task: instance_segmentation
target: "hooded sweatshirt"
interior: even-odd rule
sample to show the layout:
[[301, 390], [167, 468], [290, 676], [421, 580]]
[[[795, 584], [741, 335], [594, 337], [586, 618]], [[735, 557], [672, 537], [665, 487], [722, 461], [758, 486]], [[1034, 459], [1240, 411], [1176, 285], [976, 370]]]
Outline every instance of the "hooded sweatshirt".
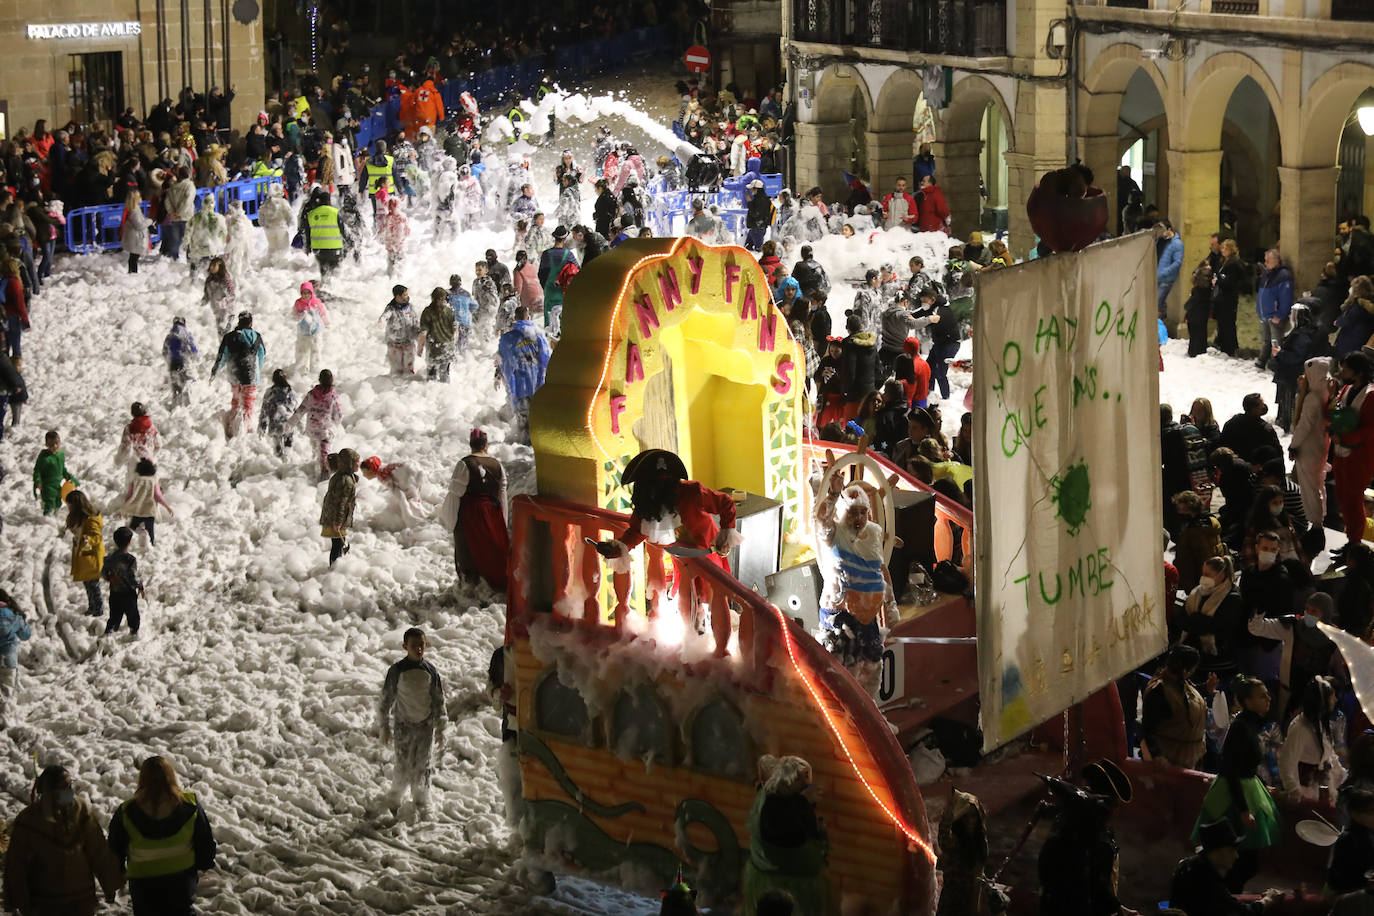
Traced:
[[329, 325], [329, 317], [323, 302], [316, 296], [313, 282], [307, 281], [300, 285], [301, 296], [295, 301], [293, 308], [293, 316], [296, 321], [298, 337], [313, 337]]

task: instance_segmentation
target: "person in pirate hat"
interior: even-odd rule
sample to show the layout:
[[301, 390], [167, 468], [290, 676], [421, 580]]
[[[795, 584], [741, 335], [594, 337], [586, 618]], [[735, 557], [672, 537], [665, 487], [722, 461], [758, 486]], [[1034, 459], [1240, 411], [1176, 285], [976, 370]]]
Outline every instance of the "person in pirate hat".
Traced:
[[1237, 835], [1229, 819], [1223, 818], [1198, 827], [1197, 833], [1201, 844], [1201, 851], [1180, 861], [1173, 875], [1169, 903], [1172, 908], [1191, 914], [1207, 914], [1211, 916], [1245, 916], [1262, 912], [1272, 901], [1275, 892], [1267, 892], [1260, 901], [1243, 902], [1233, 897], [1227, 885], [1226, 875], [1233, 869], [1240, 857], [1240, 847], [1245, 838]]
[[[731, 496], [688, 479], [687, 471], [680, 457], [664, 449], [649, 449], [632, 458], [622, 473], [622, 481], [631, 487], [632, 512], [628, 530], [616, 540], [599, 542], [597, 549], [610, 560], [613, 571], [623, 573], [630, 570], [629, 551], [645, 541], [665, 547], [674, 555], [679, 584], [685, 581], [680, 555], [701, 556], [728, 571], [727, 553], [742, 540], [736, 529], [736, 508]], [[712, 628], [716, 638], [718, 654], [722, 654], [729, 635], [729, 614], [713, 615]], [[679, 588], [679, 604], [686, 624], [692, 624], [695, 611], [685, 589]], [[698, 600], [709, 600], [709, 589], [704, 582], [697, 581]]]
[[1061, 779], [1042, 776], [1051, 791], [1050, 809], [1055, 814], [1052, 829], [1040, 852], [1038, 866], [1042, 891], [1040, 912], [1046, 916], [1100, 916], [1127, 912], [1117, 898], [1119, 848], [1110, 825], [1111, 812], [1117, 804], [1129, 801], [1132, 794], [1129, 778], [1111, 761], [1101, 760], [1088, 765], [1081, 774], [1087, 788], [1081, 788]]

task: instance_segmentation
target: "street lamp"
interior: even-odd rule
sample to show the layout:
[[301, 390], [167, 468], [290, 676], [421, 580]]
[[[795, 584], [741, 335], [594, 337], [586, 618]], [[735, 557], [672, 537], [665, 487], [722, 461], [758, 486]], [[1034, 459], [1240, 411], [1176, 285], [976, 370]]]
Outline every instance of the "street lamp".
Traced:
[[1356, 117], [1361, 129], [1367, 137], [1374, 136], [1374, 88], [1366, 90], [1356, 102]]

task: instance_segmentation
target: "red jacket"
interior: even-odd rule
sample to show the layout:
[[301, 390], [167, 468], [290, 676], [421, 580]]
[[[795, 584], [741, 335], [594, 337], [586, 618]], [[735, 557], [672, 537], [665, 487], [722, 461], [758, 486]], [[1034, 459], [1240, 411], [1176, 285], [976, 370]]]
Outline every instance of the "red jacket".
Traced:
[[917, 222], [918, 229], [922, 231], [943, 231], [948, 233], [947, 221], [950, 216], [950, 210], [942, 192], [938, 186], [932, 184], [919, 192], [919, 216]]
[[28, 326], [30, 320], [26, 307], [22, 282], [17, 276], [3, 278], [5, 293], [5, 304], [4, 308], [6, 316], [15, 316], [19, 317], [24, 326]]
[[[736, 519], [735, 504], [729, 495], [706, 487], [699, 482], [687, 480], [679, 482], [677, 494], [677, 511], [681, 521], [677, 543], [684, 547], [710, 548], [721, 528], [734, 528]], [[631, 513], [629, 530], [618, 539], [629, 549], [633, 549], [646, 539], [642, 531], [642, 517], [637, 513]]]

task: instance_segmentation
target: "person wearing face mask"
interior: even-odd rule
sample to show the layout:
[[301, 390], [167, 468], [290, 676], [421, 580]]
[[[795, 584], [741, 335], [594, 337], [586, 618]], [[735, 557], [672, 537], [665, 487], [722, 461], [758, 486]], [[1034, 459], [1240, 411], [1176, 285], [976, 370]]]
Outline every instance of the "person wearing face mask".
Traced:
[[1247, 625], [1249, 632], [1256, 637], [1278, 641], [1281, 645], [1279, 668], [1279, 687], [1276, 708], [1280, 720], [1291, 714], [1312, 679], [1330, 674], [1336, 651], [1335, 644], [1317, 626], [1317, 622], [1333, 620], [1335, 606], [1332, 597], [1324, 592], [1314, 592], [1307, 600], [1300, 615], [1286, 614], [1278, 617], [1257, 615], [1251, 617]]
[[1198, 585], [1188, 594], [1180, 623], [1181, 631], [1178, 641], [1196, 648], [1201, 655], [1199, 670], [1204, 673], [1216, 673], [1223, 679], [1239, 670], [1234, 657], [1234, 641], [1243, 617], [1243, 604], [1234, 582], [1234, 569], [1230, 556], [1216, 556], [1205, 561]]
[[1233, 718], [1223, 745], [1218, 776], [1206, 793], [1192, 835], [1193, 843], [1199, 843], [1202, 827], [1225, 819], [1240, 837], [1238, 859], [1226, 876], [1226, 884], [1232, 893], [1243, 893], [1245, 884], [1260, 870], [1260, 851], [1275, 844], [1281, 835], [1281, 824], [1278, 812], [1270, 793], [1257, 776], [1257, 770], [1265, 758], [1259, 735], [1269, 722], [1270, 694], [1262, 681], [1242, 676], [1233, 687], [1234, 697], [1242, 710]]
[[1257, 563], [1257, 540], [1261, 534], [1270, 533], [1277, 537], [1279, 558], [1284, 561], [1297, 561], [1305, 566], [1308, 561], [1301, 548], [1301, 533], [1288, 510], [1283, 491], [1273, 484], [1259, 487], [1247, 519], [1241, 553], [1242, 561], [1247, 567]]
[[1332, 554], [1343, 556], [1350, 544], [1359, 544], [1364, 536], [1366, 517], [1364, 503], [1364, 491], [1374, 476], [1374, 398], [1369, 397], [1374, 371], [1374, 360], [1357, 350], [1340, 358], [1339, 372], [1343, 385], [1330, 416], [1330, 429], [1333, 436], [1335, 495], [1341, 512], [1348, 544]]
[[1255, 451], [1266, 446], [1271, 447], [1275, 454], [1282, 454], [1277, 434], [1271, 424], [1263, 419], [1270, 409], [1260, 393], [1250, 393], [1245, 396], [1242, 403], [1243, 410], [1228, 420], [1221, 430], [1221, 445], [1231, 449], [1241, 458], [1251, 464], [1255, 463]]
[[[1265, 530], [1255, 538], [1255, 561], [1243, 569], [1239, 578], [1241, 597], [1247, 619], [1257, 616], [1265, 618], [1279, 618], [1293, 611], [1295, 583], [1288, 567], [1281, 558], [1278, 538], [1274, 532]], [[1235, 638], [1236, 657], [1241, 669], [1265, 682], [1276, 693], [1282, 684], [1281, 671], [1282, 643], [1274, 639], [1257, 636], [1246, 627], [1240, 627]]]
[[119, 864], [106, 841], [103, 831], [85, 800], [76, 797], [69, 772], [63, 766], [53, 765], [44, 769], [35, 785], [36, 800], [17, 815], [11, 831], [9, 846], [5, 856], [4, 891], [7, 908], [31, 916], [88, 916], [98, 908], [98, 884], [107, 901], [113, 901], [124, 880]]

